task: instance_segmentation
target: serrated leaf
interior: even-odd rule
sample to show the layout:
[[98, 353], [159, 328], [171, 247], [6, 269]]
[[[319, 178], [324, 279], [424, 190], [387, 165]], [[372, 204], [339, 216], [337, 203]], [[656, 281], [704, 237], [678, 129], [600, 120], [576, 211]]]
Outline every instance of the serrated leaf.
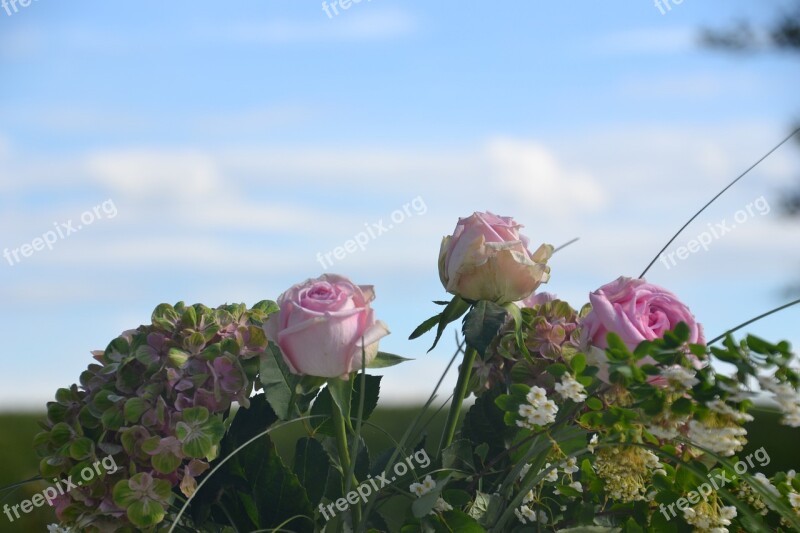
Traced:
[[[239, 531], [251, 531], [255, 529], [265, 529], [272, 530], [280, 526], [284, 530], [304, 532], [313, 530], [312, 522], [307, 518], [314, 515], [307, 493], [297, 476], [283, 464], [272, 441], [267, 435], [244, 448], [230, 461], [229, 472], [242, 480], [241, 483], [217, 489], [222, 496], [222, 503], [230, 512]], [[248, 516], [247, 507], [253, 515]], [[228, 444], [224, 447], [228, 449], [233, 444]], [[223, 481], [229, 476], [222, 476]]]
[[484, 356], [486, 349], [492, 341], [497, 335], [500, 329], [504, 324], [508, 315], [508, 311], [503, 307], [493, 302], [482, 300], [474, 305], [465, 318], [462, 330], [466, 340], [467, 345], [477, 351], [479, 355]]
[[494, 524], [499, 517], [502, 511], [502, 498], [496, 494], [488, 494], [477, 490], [474, 501], [468, 512], [469, 516], [476, 520], [483, 526], [488, 527]]
[[350, 417], [353, 385], [350, 380], [344, 380], [337, 378], [332, 378], [328, 380], [327, 390], [330, 394], [332, 399], [344, 418], [346, 423], [350, 426]]
[[301, 377], [290, 372], [277, 345], [272, 342], [261, 356], [260, 363], [260, 380], [263, 386], [265, 397], [278, 417], [283, 420], [288, 420], [296, 415], [295, 394], [297, 384], [301, 381]]
[[306, 437], [298, 440], [295, 446], [295, 452], [293, 470], [301, 485], [306, 489], [310, 503], [314, 505], [318, 504], [324, 493], [328, 478], [330, 463], [328, 456], [319, 440]]
[[443, 468], [470, 472], [475, 470], [472, 454], [473, 456], [472, 446], [469, 440], [463, 439], [459, 439], [454, 442], [447, 448], [442, 451], [442, 464]]
[[[329, 389], [325, 388], [321, 392], [315, 401], [310, 413], [313, 416], [319, 415], [319, 418], [312, 418], [311, 423], [317, 432], [327, 435], [334, 435], [334, 429], [330, 420], [331, 412], [332, 400]], [[364, 398], [364, 403], [363, 420], [367, 420], [377, 406], [379, 397], [380, 385], [382, 376], [376, 376], [366, 375], [366, 394]], [[362, 375], [357, 375], [353, 381], [353, 391], [351, 394], [350, 412], [351, 416], [351, 425], [355, 425], [359, 406]]]

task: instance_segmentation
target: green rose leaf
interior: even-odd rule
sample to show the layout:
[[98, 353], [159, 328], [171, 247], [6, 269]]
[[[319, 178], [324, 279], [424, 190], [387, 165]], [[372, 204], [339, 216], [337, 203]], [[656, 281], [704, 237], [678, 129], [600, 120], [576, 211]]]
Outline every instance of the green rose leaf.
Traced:
[[413, 360], [393, 354], [379, 351], [376, 356], [367, 366], [367, 368], [385, 368], [394, 366], [403, 362]]
[[266, 351], [261, 355], [260, 364], [260, 378], [266, 398], [279, 418], [287, 421], [296, 415], [296, 387], [302, 378], [290, 372], [285, 362], [278, 346], [272, 343]]
[[312, 505], [318, 504], [324, 493], [328, 479], [330, 463], [328, 455], [320, 442], [312, 438], [301, 438], [296, 442], [293, 470], [300, 483], [307, 491], [309, 499]]
[[[322, 390], [312, 406], [311, 414], [321, 416], [310, 421], [318, 433], [334, 436], [334, 430], [330, 418], [332, 404], [331, 389], [327, 388]], [[377, 406], [382, 376], [376, 376], [366, 375], [366, 381], [363, 416], [363, 420], [367, 420]], [[361, 388], [362, 375], [358, 374], [353, 381], [353, 388], [350, 398], [349, 412], [351, 416], [351, 425], [355, 425], [359, 407]], [[335, 380], [344, 384], [349, 383], [342, 380]], [[340, 384], [334, 383], [334, 390]], [[345, 394], [342, 390], [339, 394]]]
[[505, 308], [493, 302], [483, 300], [476, 303], [466, 316], [463, 325], [463, 332], [466, 339], [467, 345], [477, 350], [478, 354], [484, 356], [486, 349], [495, 337], [507, 318], [508, 312]]

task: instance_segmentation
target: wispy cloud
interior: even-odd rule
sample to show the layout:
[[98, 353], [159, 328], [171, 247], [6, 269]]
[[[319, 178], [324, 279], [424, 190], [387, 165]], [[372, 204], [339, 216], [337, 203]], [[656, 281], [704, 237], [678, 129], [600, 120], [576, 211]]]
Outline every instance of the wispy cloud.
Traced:
[[723, 93], [727, 95], [751, 96], [757, 93], [760, 85], [759, 81], [750, 76], [703, 72], [689, 73], [682, 71], [678, 71], [668, 74], [629, 76], [621, 79], [618, 86], [620, 95], [627, 98], [635, 98], [654, 102], [663, 99], [676, 103], [695, 100], [707, 100], [721, 96]]
[[217, 42], [221, 39], [225, 42], [256, 44], [282, 44], [334, 42], [383, 41], [414, 33], [418, 27], [417, 20], [406, 10], [380, 8], [376, 5], [361, 4], [342, 14], [333, 20], [329, 20], [321, 10], [318, 20], [284, 18], [275, 20], [253, 21], [244, 21], [226, 24], [207, 32], [207, 36]]
[[101, 185], [114, 191], [136, 199], [159, 200], [167, 201], [177, 198], [182, 199], [213, 196], [225, 192], [219, 170], [213, 158], [203, 152], [195, 150], [140, 150], [104, 152], [88, 155], [87, 165], [90, 175]]
[[639, 28], [603, 34], [591, 44], [591, 48], [595, 53], [617, 55], [645, 55], [686, 53], [697, 49], [698, 37], [697, 29], [692, 27], [651, 27], [649, 28]]

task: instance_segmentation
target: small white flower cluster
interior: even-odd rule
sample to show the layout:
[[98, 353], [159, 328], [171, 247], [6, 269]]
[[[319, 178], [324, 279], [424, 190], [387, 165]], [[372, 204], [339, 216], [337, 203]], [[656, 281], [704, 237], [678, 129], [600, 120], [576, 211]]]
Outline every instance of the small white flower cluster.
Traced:
[[526, 396], [528, 403], [519, 405], [518, 414], [524, 419], [516, 421], [517, 426], [529, 429], [535, 429], [536, 426], [544, 426], [554, 422], [558, 409], [557, 405], [553, 401], [548, 399], [545, 390], [535, 385]]
[[444, 500], [443, 498], [439, 497], [435, 503], [433, 509], [430, 514], [434, 514], [434, 512], [439, 512], [441, 513], [453, 510], [453, 507]]
[[573, 482], [568, 484], [568, 486], [572, 488], [578, 492], [581, 493], [583, 492], [583, 488], [581, 483], [579, 481], [575, 481]]
[[709, 505], [703, 504], [696, 507], [687, 507], [683, 509], [684, 518], [689, 524], [695, 526], [695, 531], [703, 533], [728, 533], [727, 526], [731, 525], [731, 520], [737, 516], [737, 509], [733, 506], [724, 506], [716, 509]]
[[[427, 494], [436, 487], [436, 483], [429, 474], [427, 475], [421, 483], [416, 482], [411, 484], [409, 488], [410, 492], [414, 493], [418, 498]], [[439, 497], [435, 503], [433, 508], [430, 514], [434, 514], [437, 512], [445, 512], [454, 509], [443, 498]]]
[[430, 475], [427, 475], [421, 483], [415, 482], [410, 485], [409, 490], [413, 493], [418, 497], [420, 497], [428, 493], [436, 487], [436, 483], [435, 482]]
[[688, 437], [691, 442], [700, 448], [710, 450], [724, 456], [733, 456], [737, 451], [741, 451], [747, 442], [746, 436], [748, 431], [741, 426], [733, 425], [728, 425], [720, 427], [711, 426], [697, 420], [691, 420], [689, 423]]
[[686, 390], [690, 389], [695, 385], [699, 383], [699, 381], [696, 377], [696, 372], [678, 365], [661, 369], [661, 374], [667, 381], [671, 389], [676, 390]]
[[657, 438], [663, 440], [672, 440], [679, 436], [679, 425], [677, 420], [665, 418], [661, 420], [659, 424], [651, 424], [646, 426], [647, 431]]
[[590, 440], [587, 446], [588, 451], [593, 454], [594, 454], [596, 445], [598, 444], [599, 440], [598, 434], [594, 434]]
[[736, 496], [750, 507], [757, 513], [763, 516], [768, 514], [769, 510], [759, 494], [756, 493], [749, 484], [745, 483], [739, 485]]
[[566, 462], [561, 465], [564, 473], [569, 474], [577, 473], [580, 469], [577, 465], [577, 461], [575, 457], [569, 457]]
[[780, 493], [778, 489], [771, 482], [768, 477], [763, 474], [759, 472], [754, 476], [755, 480], [759, 482], [763, 487], [775, 497], [778, 498], [780, 497]]
[[51, 524], [46, 527], [48, 528], [47, 529], [48, 533], [71, 533], [70, 529], [65, 527], [63, 527], [57, 524]]
[[737, 422], [742, 423], [750, 422], [754, 420], [753, 416], [747, 413], [742, 412], [735, 409], [720, 399], [715, 399], [706, 403], [706, 407], [715, 412], [729, 417]]
[[650, 451], [637, 446], [602, 448], [595, 463], [595, 470], [600, 478], [605, 482], [605, 490], [611, 498], [623, 502], [644, 501], [650, 499], [646, 491], [654, 474], [663, 470], [663, 466], [656, 455]]
[[775, 395], [775, 399], [780, 406], [783, 413], [782, 424], [792, 427], [800, 427], [800, 396], [790, 384], [786, 383], [779, 383], [768, 377], [760, 377], [759, 381], [763, 389], [767, 390]]
[[514, 510], [515, 514], [520, 522], [523, 524], [534, 523], [538, 522], [542, 524], [548, 524], [548, 519], [547, 514], [543, 511], [539, 511], [538, 514], [527, 505], [523, 505], [519, 508]]
[[[538, 522], [545, 525], [548, 521], [547, 514], [543, 511], [539, 511], [538, 514], [532, 509], [530, 504], [536, 501], [536, 496], [533, 490], [529, 490], [523, 500], [523, 505], [514, 511], [521, 524], [534, 523]], [[570, 482], [568, 486], [581, 493], [583, 492], [583, 485], [578, 481], [572, 481], [572, 474], [576, 473], [580, 470], [574, 457], [569, 457], [561, 466], [564, 473], [569, 476]], [[539, 471], [539, 475], [544, 475], [542, 482], [556, 483], [559, 478], [559, 469], [548, 462], [544, 465], [543, 469]], [[519, 475], [520, 482], [527, 475], [531, 468], [531, 464], [526, 464], [522, 469]]]
[[[544, 481], [553, 482], [557, 481], [558, 477], [558, 468], [554, 468], [545, 475], [543, 479]], [[525, 464], [519, 474], [519, 480], [522, 481], [529, 471], [532, 465], [530, 464]], [[540, 474], [550, 468], [551, 463], [546, 463], [545, 467], [539, 472]]]
[[580, 383], [571, 375], [567, 373], [562, 378], [561, 382], [555, 385], [555, 391], [564, 398], [573, 400], [574, 402], [579, 403], [586, 400], [587, 396], [584, 386]]
[[[553, 470], [549, 470], [543, 479], [548, 482], [556, 482], [558, 479], [558, 469], [556, 468], [551, 469]], [[551, 463], [546, 463], [540, 474], [546, 471], [551, 467]]]
[[797, 493], [793, 491], [788, 494], [789, 504], [795, 509], [800, 510], [800, 494]]

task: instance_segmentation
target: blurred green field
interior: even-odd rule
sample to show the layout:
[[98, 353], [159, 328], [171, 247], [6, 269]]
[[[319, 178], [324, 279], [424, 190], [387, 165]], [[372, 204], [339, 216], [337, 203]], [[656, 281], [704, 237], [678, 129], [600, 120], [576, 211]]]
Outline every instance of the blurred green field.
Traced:
[[[0, 414], [0, 449], [2, 453], [2, 462], [0, 466], [0, 488], [36, 476], [38, 459], [31, 445], [33, 437], [39, 430], [37, 422], [42, 415], [30, 414]], [[759, 470], [768, 475], [777, 471], [793, 469], [800, 471], [800, 456], [797, 452], [797, 446], [800, 441], [800, 429], [793, 429], [778, 425], [778, 415], [772, 411], [760, 410], [755, 412], [756, 420], [748, 425], [749, 444], [743, 455], [763, 447], [770, 458], [769, 464]], [[419, 410], [415, 407], [389, 407], [376, 410], [369, 421], [384, 430], [395, 439], [400, 438]], [[54, 515], [43, 506], [11, 524], [6, 515], [0, 515], [0, 533], [11, 532], [44, 532], [48, 523], [54, 522]], [[305, 434], [301, 423], [279, 429], [273, 436], [279, 451], [287, 464], [291, 464], [295, 441]], [[14, 505], [40, 491], [46, 486], [42, 481], [28, 484], [0, 495], [0, 506], [5, 504]], [[392, 442], [388, 435], [366, 424], [362, 433], [374, 453], [389, 447]], [[430, 451], [436, 446], [446, 413], [440, 413], [432, 419], [426, 430], [429, 437], [425, 445]]]

